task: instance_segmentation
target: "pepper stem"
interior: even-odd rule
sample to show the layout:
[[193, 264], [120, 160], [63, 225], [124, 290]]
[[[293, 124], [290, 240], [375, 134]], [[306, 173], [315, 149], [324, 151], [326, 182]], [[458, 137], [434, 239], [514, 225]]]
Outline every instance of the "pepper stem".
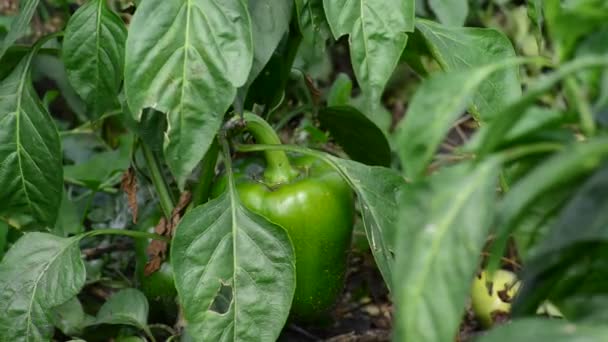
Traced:
[[[294, 179], [298, 174], [297, 170], [292, 167], [285, 152], [277, 150], [264, 150], [267, 166], [264, 175], [265, 181], [270, 185], [277, 185], [282, 183], [286, 183]], [[245, 129], [251, 133], [259, 144], [276, 145], [280, 145], [281, 142], [274, 130], [264, 119], [259, 116], [246, 111], [243, 115], [245, 122]]]

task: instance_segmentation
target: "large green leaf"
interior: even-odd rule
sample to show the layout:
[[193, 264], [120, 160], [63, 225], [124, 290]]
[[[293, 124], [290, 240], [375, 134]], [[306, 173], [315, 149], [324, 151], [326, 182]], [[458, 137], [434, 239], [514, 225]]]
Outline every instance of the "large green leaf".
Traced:
[[236, 88], [244, 85], [248, 78], [253, 59], [253, 48], [249, 14], [244, 0], [146, 0], [138, 7], [131, 23], [126, 45], [125, 90], [129, 107], [137, 119], [141, 118], [143, 108], [150, 107], [168, 114], [168, 126], [164, 144], [165, 158], [180, 187], [208, 149], [221, 124], [225, 112], [236, 97]]
[[70, 19], [66, 28], [62, 56], [68, 72], [69, 79], [74, 88], [88, 105], [89, 115], [93, 118], [98, 118], [106, 112], [120, 107], [118, 99], [118, 94], [122, 81], [124, 57], [124, 46], [127, 35], [127, 30], [121, 18], [109, 9], [105, 0], [90, 0], [78, 9]]
[[18, 16], [12, 22], [8, 33], [2, 42], [0, 46], [0, 57], [1, 59], [9, 47], [23, 35], [29, 27], [32, 18], [39, 3], [39, 0], [21, 0], [20, 3], [20, 11]]
[[477, 342], [536, 342], [540, 341], [563, 342], [594, 342], [605, 341], [608, 336], [608, 327], [605, 325], [578, 325], [562, 320], [551, 320], [539, 318], [531, 318], [533, 319], [518, 320], [495, 329], [475, 340]]
[[61, 201], [63, 178], [62, 162], [59, 136], [53, 120], [41, 103], [32, 85], [29, 66], [33, 55], [29, 54], [15, 68], [9, 76], [0, 82], [0, 190], [0, 212], [20, 212], [29, 214], [46, 224], [51, 225], [55, 222]]
[[394, 70], [406, 45], [407, 39], [406, 32], [414, 31], [414, 1], [410, 0], [323, 0], [325, 11], [332, 33], [336, 39], [344, 35], [349, 35], [351, 58], [354, 71], [363, 92], [368, 99], [369, 106], [365, 112], [374, 112], [377, 108], [385, 86]]
[[429, 0], [429, 6], [436, 16], [439, 21], [443, 24], [449, 26], [463, 26], [467, 17], [469, 8], [468, 7], [468, 0]]
[[457, 332], [480, 256], [488, 235], [494, 213], [494, 203], [500, 163], [492, 158], [472, 168], [467, 163], [442, 171], [431, 179], [431, 184], [406, 187], [399, 209], [400, 215], [399, 226], [403, 228], [398, 236], [397, 263], [394, 279], [397, 303], [395, 341], [452, 341]]
[[[473, 28], [459, 28], [449, 27], [423, 19], [417, 19], [416, 27], [423, 35], [432, 54], [444, 70], [451, 71], [472, 70], [481, 65], [500, 62], [516, 56], [514, 49], [508, 38], [501, 32], [493, 29]], [[476, 92], [473, 101], [472, 112], [483, 121], [491, 120], [497, 113], [509, 103], [521, 95], [521, 88], [519, 80], [517, 66], [515, 64], [497, 71], [485, 80]]]
[[17, 342], [24, 341], [43, 341], [52, 339], [53, 327], [51, 323], [51, 308], [63, 304], [79, 293], [85, 281], [85, 269], [80, 255], [79, 238], [61, 238], [47, 233], [29, 233], [22, 237], [17, 242], [8, 252], [0, 265], [0, 340]]
[[295, 258], [292, 246], [286, 231], [247, 210], [240, 202], [234, 184], [230, 179], [227, 191], [219, 197], [189, 212], [181, 221], [176, 231], [171, 250], [171, 261], [175, 274], [176, 286], [188, 326], [188, 332], [196, 341], [276, 341], [287, 318], [295, 289]]

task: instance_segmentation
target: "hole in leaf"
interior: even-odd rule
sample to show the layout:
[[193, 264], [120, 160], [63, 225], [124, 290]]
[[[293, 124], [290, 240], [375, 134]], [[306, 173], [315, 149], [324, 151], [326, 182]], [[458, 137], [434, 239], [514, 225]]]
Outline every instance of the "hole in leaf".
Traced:
[[224, 284], [223, 282], [213, 301], [210, 307], [210, 310], [220, 314], [224, 314], [228, 312], [231, 303], [233, 298], [232, 286], [229, 284]]

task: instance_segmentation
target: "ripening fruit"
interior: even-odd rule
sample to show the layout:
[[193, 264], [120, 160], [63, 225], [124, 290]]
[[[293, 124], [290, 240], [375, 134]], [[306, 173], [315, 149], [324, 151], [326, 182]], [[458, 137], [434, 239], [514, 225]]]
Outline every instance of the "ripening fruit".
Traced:
[[504, 270], [500, 270], [496, 271], [491, 283], [487, 283], [487, 274], [485, 270], [474, 279], [472, 287], [472, 307], [476, 317], [483, 327], [488, 328], [492, 326], [494, 322], [493, 315], [502, 313], [509, 314], [511, 309], [511, 302], [520, 287], [520, 283], [514, 273]]

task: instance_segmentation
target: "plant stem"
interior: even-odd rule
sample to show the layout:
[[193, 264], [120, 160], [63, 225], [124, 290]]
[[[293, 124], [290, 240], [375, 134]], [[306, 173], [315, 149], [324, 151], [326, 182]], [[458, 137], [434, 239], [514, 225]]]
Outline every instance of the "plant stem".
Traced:
[[[284, 151], [273, 150], [273, 151], [268, 150], [264, 152], [267, 164], [267, 167], [264, 173], [264, 178], [269, 185], [275, 185], [288, 182], [297, 177], [298, 173], [291, 165]], [[270, 125], [260, 117], [252, 113], [247, 112], [242, 115], [245, 121], [245, 129], [251, 133], [255, 138], [257, 143], [261, 144], [276, 145], [282, 145], [278, 136]]]
[[217, 139], [215, 139], [201, 162], [201, 167], [199, 180], [194, 189], [191, 202], [188, 209], [191, 209], [201, 204], [206, 202], [209, 196], [212, 181], [214, 176], [215, 167], [218, 155], [218, 146]]
[[84, 227], [85, 219], [86, 221], [87, 214], [92, 204], [94, 198], [97, 192], [92, 190], [91, 189], [91, 193], [88, 198], [84, 208], [80, 222], [81, 227]]
[[127, 236], [133, 238], [150, 239], [159, 240], [167, 242], [170, 242], [170, 238], [165, 236], [158, 235], [158, 234], [132, 230], [120, 229], [97, 229], [86, 233], [81, 236], [81, 238], [98, 236], [99, 235], [120, 235]]
[[142, 151], [148, 167], [153, 184], [159, 197], [159, 201], [165, 217], [170, 218], [173, 210], [175, 201], [169, 188], [162, 174], [158, 160], [150, 148], [142, 141], [141, 143]]
[[515, 147], [498, 153], [504, 163], [516, 160], [530, 155], [537, 154], [555, 152], [562, 150], [564, 147], [562, 144], [549, 142], [544, 142], [540, 143], [532, 144], [521, 146]]
[[576, 80], [573, 76], [565, 78], [565, 84], [569, 100], [576, 109], [579, 115], [581, 128], [584, 134], [588, 137], [595, 135], [596, 128], [594, 119], [593, 114], [588, 102], [585, 100], [580, 87]]

